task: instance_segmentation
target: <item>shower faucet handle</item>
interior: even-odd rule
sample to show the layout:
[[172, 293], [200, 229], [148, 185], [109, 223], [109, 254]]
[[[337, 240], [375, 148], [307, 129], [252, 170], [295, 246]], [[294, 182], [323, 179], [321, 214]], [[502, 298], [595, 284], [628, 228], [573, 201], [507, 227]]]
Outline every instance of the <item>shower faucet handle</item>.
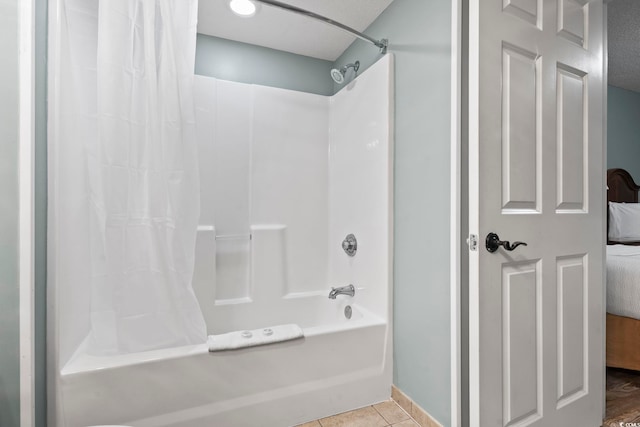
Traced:
[[357, 241], [354, 235], [350, 234], [345, 237], [345, 238], [342, 243], [342, 248], [348, 256], [352, 257], [356, 255], [357, 249]]

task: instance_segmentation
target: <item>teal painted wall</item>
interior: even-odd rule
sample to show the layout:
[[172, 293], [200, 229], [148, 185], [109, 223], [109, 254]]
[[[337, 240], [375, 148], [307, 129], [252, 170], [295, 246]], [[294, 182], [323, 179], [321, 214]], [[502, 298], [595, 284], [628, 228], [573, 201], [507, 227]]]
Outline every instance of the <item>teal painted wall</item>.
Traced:
[[[394, 286], [394, 384], [446, 427], [451, 424], [450, 382], [451, 378], [449, 245], [450, 237], [450, 169], [451, 19], [451, 2], [447, 0], [395, 0], [365, 32], [373, 38], [389, 38], [389, 51], [395, 55], [395, 135]], [[378, 49], [369, 44], [358, 40], [335, 63], [340, 66], [360, 59], [362, 71], [379, 58]]]
[[47, 0], [36, 0], [35, 65], [36, 69], [35, 82], [35, 169], [34, 185], [35, 215], [34, 219], [35, 235], [34, 250], [35, 262], [35, 341], [34, 345], [35, 355], [34, 367], [35, 371], [35, 427], [46, 427], [47, 421], [46, 356], [46, 282], [47, 256], [46, 252], [47, 222], [47, 108], [46, 100], [47, 96]]
[[253, 45], [200, 34], [197, 37], [195, 73], [220, 79], [246, 83], [256, 84], [324, 95], [333, 95], [333, 81], [330, 76], [331, 62]]
[[640, 184], [640, 93], [608, 85], [607, 138], [607, 168], [623, 168], [630, 172], [636, 182]]
[[18, 8], [19, 0], [0, 0], [0, 55], [3, 59], [0, 69], [0, 195], [0, 272], [0, 427], [18, 427], [20, 422], [19, 345], [19, 307], [18, 267], [19, 261], [18, 244], [19, 240], [18, 227], [19, 216], [18, 203], [18, 88], [19, 81], [18, 68]]

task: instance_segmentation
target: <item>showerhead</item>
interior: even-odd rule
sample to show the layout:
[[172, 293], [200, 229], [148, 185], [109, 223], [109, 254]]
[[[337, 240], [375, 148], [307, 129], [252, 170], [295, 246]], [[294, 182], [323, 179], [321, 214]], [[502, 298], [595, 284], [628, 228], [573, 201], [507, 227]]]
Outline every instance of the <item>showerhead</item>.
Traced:
[[340, 70], [336, 68], [335, 68], [331, 70], [331, 76], [334, 81], [338, 84], [342, 84], [344, 81], [344, 73]]
[[355, 73], [357, 72], [360, 64], [358, 60], [354, 63], [348, 64], [344, 66], [339, 69], [335, 68], [331, 70], [331, 76], [334, 81], [338, 84], [342, 84], [345, 80], [346, 73], [349, 68], [353, 68]]

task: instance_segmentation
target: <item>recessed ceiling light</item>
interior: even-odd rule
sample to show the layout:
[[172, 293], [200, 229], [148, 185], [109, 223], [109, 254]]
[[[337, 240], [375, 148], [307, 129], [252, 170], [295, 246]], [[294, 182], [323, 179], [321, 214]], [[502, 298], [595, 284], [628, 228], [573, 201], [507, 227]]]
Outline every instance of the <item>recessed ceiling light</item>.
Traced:
[[257, 5], [253, 1], [247, 0], [230, 0], [229, 5], [230, 9], [237, 15], [243, 17], [251, 17], [255, 15], [257, 11]]

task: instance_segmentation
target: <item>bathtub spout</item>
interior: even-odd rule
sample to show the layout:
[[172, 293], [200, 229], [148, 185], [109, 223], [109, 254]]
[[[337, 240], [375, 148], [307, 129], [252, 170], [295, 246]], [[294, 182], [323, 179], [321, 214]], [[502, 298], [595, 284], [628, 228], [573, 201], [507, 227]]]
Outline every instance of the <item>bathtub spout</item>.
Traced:
[[331, 299], [336, 299], [337, 295], [347, 295], [353, 297], [355, 294], [355, 290], [354, 286], [351, 284], [349, 285], [336, 288], [332, 287], [332, 289], [330, 292], [328, 297]]

